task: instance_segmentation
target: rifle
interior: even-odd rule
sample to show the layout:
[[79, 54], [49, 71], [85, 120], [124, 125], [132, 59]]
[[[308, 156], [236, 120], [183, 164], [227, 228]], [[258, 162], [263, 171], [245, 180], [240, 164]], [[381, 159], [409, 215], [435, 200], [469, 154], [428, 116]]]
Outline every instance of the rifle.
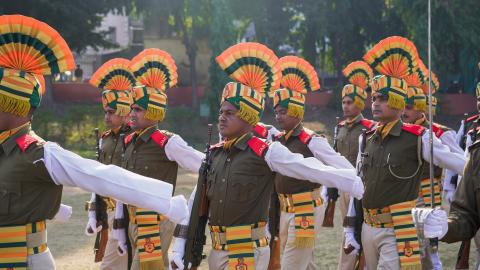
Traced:
[[200, 264], [202, 260], [207, 256], [203, 254], [203, 248], [206, 243], [206, 237], [205, 232], [208, 219], [208, 210], [207, 185], [207, 178], [211, 163], [211, 149], [210, 149], [212, 130], [212, 124], [208, 124], [208, 134], [209, 138], [205, 151], [205, 158], [202, 163], [199, 174], [194, 201], [192, 207], [187, 234], [184, 257], [184, 266], [188, 267], [191, 263], [192, 269], [196, 269]]
[[270, 203], [269, 216], [268, 228], [271, 235], [270, 244], [270, 259], [268, 267], [268, 270], [280, 269], [280, 248], [279, 233], [280, 211], [280, 204], [276, 190], [272, 194]]
[[[353, 203], [355, 211], [354, 228], [354, 237], [357, 242], [360, 246], [360, 249], [356, 257], [355, 262], [355, 270], [362, 270], [365, 265], [365, 260], [362, 247], [361, 236], [363, 222], [364, 218], [363, 213], [362, 201], [357, 199], [353, 198]], [[364, 153], [366, 146], [367, 134], [367, 130], [363, 128], [362, 133], [362, 141], [360, 149], [361, 149], [361, 159], [365, 158], [369, 154]], [[363, 160], [357, 167], [357, 175], [361, 177], [361, 172], [363, 164]], [[351, 246], [343, 250], [347, 255], [355, 249]]]
[[[106, 203], [100, 195], [96, 194], [95, 197], [95, 212], [97, 223], [97, 227], [102, 224], [102, 230], [97, 233], [94, 246], [94, 251], [95, 257], [94, 262], [99, 262], [103, 259], [105, 252], [106, 245], [108, 240], [108, 222], [107, 207]], [[95, 127], [94, 132], [96, 140], [96, 156], [98, 162], [100, 159], [101, 148], [100, 143], [99, 129]]]
[[[327, 193], [328, 199], [327, 206], [325, 210], [324, 219], [322, 225], [322, 227], [334, 227], [334, 217], [336, 202], [337, 201], [339, 196], [338, 189], [334, 188], [327, 188]], [[336, 117], [336, 125], [334, 129], [333, 145], [333, 149], [337, 152], [337, 141], [338, 133], [339, 117]]]

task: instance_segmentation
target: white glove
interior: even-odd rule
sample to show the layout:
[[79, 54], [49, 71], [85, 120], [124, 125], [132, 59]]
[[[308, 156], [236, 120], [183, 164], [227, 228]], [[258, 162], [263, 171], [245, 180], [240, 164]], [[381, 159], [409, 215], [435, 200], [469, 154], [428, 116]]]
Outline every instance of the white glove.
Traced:
[[320, 195], [324, 202], [328, 202], [328, 196], [327, 187], [323, 186], [322, 185], [321, 193]]
[[97, 223], [95, 211], [88, 211], [88, 220], [87, 225], [85, 229], [85, 234], [88, 236], [92, 236], [101, 231], [102, 230], [102, 226], [101, 225], [97, 227]]
[[71, 217], [72, 213], [72, 207], [64, 204], [61, 204], [59, 209], [55, 216], [54, 215], [53, 221], [64, 223], [68, 222]]
[[[185, 267], [183, 263], [184, 252], [186, 243], [186, 239], [182, 238], [175, 238], [175, 242], [172, 248], [172, 255], [169, 266], [169, 270], [173, 270], [178, 269], [183, 270]], [[188, 269], [192, 268], [191, 267], [191, 263], [189, 263]], [[172, 264], [176, 264], [176, 268], [173, 267]]]
[[353, 185], [352, 191], [350, 195], [354, 197], [359, 200], [362, 199], [365, 190], [364, 189], [364, 185], [362, 181], [360, 179], [359, 181], [355, 181]]
[[126, 255], [128, 251], [127, 246], [126, 236], [126, 232], [125, 228], [120, 228], [122, 229], [113, 229], [112, 232], [112, 238], [117, 240], [117, 252], [119, 256], [122, 256]]
[[440, 209], [418, 208], [413, 208], [412, 211], [413, 218], [415, 223], [423, 221], [424, 230], [424, 234], [425, 238], [438, 238], [440, 239], [444, 237], [448, 230], [448, 219], [447, 214], [444, 210]]
[[455, 190], [445, 190], [444, 193], [444, 197], [449, 204], [453, 201], [455, 192]]
[[188, 209], [187, 202], [184, 196], [182, 195], [178, 195], [173, 197], [170, 199], [170, 204], [169, 209], [166, 215], [165, 216], [170, 220], [175, 223], [179, 223], [187, 217], [189, 211]]
[[353, 250], [347, 255], [357, 255], [360, 249], [360, 244], [355, 240], [353, 228], [345, 228], [344, 230], [345, 236], [345, 240], [344, 249], [348, 249], [353, 247]]

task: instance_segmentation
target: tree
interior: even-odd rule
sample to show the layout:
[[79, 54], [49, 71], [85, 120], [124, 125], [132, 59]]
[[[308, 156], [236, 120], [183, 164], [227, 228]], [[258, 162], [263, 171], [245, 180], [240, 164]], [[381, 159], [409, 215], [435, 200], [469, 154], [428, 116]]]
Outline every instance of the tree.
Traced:
[[208, 101], [210, 109], [210, 115], [212, 119], [218, 114], [219, 104], [219, 97], [224, 87], [229, 80], [226, 74], [218, 65], [214, 58], [235, 42], [235, 33], [233, 24], [231, 19], [232, 15], [229, 4], [226, 0], [211, 0], [211, 17], [210, 28], [211, 26], [210, 35], [210, 47], [212, 52], [209, 70]]
[[60, 0], [22, 0], [18, 1], [3, 1], [0, 5], [0, 14], [20, 14], [38, 19], [48, 24], [57, 30], [63, 37], [73, 51], [80, 52], [88, 46], [109, 48], [116, 46], [105, 39], [105, 32], [95, 30], [101, 23], [104, 16], [111, 11], [119, 12], [124, 10], [129, 11], [132, 6], [132, 0], [84, 0], [75, 2]]

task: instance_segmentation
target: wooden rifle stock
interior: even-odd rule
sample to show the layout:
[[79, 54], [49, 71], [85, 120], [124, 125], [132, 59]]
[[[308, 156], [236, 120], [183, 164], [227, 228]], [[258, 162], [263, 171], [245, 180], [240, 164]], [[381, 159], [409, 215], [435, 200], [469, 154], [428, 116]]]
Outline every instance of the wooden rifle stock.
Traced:
[[462, 241], [457, 257], [455, 270], [465, 269], [469, 269], [469, 258], [470, 250], [471, 240], [466, 240], [468, 241]]

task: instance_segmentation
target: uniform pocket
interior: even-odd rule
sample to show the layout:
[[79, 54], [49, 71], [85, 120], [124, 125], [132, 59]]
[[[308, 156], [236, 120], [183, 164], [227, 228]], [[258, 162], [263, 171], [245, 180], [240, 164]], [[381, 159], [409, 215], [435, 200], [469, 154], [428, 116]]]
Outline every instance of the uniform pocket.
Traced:
[[259, 178], [263, 177], [263, 175], [254, 174], [250, 173], [249, 174], [245, 173], [234, 173], [231, 182], [231, 189], [233, 192], [228, 196], [235, 202], [246, 202], [254, 198], [256, 195], [255, 191]]
[[2, 183], [0, 186], [0, 216], [9, 214], [10, 205], [12, 200], [14, 196], [20, 196], [21, 194], [21, 184], [19, 183], [12, 183], [8, 182], [6, 183]]

